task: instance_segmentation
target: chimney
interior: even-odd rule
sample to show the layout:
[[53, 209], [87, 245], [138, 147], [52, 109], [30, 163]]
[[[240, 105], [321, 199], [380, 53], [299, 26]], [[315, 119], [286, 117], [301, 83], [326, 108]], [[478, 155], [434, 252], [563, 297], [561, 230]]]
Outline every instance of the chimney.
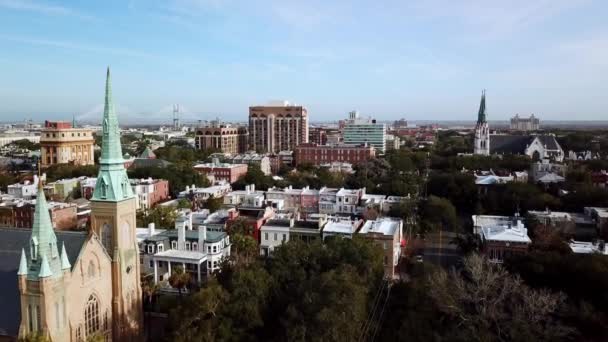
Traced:
[[155, 222], [154, 224], [153, 222], [148, 224], [148, 236], [150, 237], [155, 235]]
[[176, 220], [176, 224], [178, 232], [178, 250], [185, 250], [185, 221], [182, 217], [181, 219]]
[[206, 235], [207, 229], [205, 225], [201, 225], [198, 229], [198, 245], [199, 251], [205, 252], [204, 245], [206, 239]]
[[187, 185], [185, 190], [187, 191], [185, 192], [189, 192], [190, 190], [190, 186]]

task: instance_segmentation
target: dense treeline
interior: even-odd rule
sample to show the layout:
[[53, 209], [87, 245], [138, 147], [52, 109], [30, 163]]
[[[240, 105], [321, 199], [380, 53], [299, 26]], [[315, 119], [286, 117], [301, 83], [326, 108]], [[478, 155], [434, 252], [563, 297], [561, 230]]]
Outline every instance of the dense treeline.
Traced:
[[372, 301], [380, 286], [383, 272], [381, 251], [378, 246], [364, 239], [330, 239], [324, 244], [318, 242], [307, 244], [297, 241], [290, 241], [277, 250], [271, 259], [265, 261], [244, 256], [249, 248], [246, 239], [237, 238], [231, 264], [225, 262], [217, 281], [212, 281], [173, 310], [170, 316], [172, 324], [169, 340], [176, 341], [344, 341], [357, 340], [361, 333], [361, 328], [367, 320]]

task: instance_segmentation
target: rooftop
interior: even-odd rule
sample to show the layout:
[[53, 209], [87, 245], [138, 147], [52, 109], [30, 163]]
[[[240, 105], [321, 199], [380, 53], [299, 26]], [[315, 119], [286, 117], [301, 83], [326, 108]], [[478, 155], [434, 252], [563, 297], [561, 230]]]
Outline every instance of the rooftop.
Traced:
[[571, 248], [573, 253], [588, 254], [599, 254], [608, 255], [608, 248], [604, 242], [595, 242], [597, 243], [576, 241], [572, 240], [569, 244], [570, 248]]
[[485, 240], [509, 242], [526, 243], [532, 243], [527, 233], [527, 229], [519, 219], [515, 221], [512, 220], [496, 222], [495, 224], [481, 225], [481, 234]]
[[400, 220], [389, 218], [383, 218], [376, 220], [368, 220], [359, 231], [360, 235], [361, 234], [375, 233], [389, 236], [393, 236], [399, 229], [401, 222]]
[[330, 220], [325, 226], [323, 230], [324, 233], [348, 234], [352, 234], [356, 232], [357, 226], [355, 221], [345, 220]]

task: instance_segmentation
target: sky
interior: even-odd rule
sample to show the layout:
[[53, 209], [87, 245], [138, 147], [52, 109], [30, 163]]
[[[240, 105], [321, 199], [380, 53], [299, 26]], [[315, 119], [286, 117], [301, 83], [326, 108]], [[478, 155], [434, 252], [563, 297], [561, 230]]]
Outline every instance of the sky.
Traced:
[[247, 121], [248, 107], [280, 99], [307, 106], [311, 122], [343, 119], [351, 109], [381, 120], [476, 120], [481, 91], [486, 88], [488, 120], [505, 120], [517, 113], [524, 116], [532, 113], [544, 120], [608, 120], [608, 0], [389, 0], [371, 1], [349, 0], [141, 0], [67, 1], [36, 0], [0, 0], [0, 121], [59, 119], [100, 120], [106, 67], [111, 66], [114, 98], [121, 122], [170, 121], [172, 104], [181, 104], [183, 120], [210, 120], [218, 116], [227, 121]]

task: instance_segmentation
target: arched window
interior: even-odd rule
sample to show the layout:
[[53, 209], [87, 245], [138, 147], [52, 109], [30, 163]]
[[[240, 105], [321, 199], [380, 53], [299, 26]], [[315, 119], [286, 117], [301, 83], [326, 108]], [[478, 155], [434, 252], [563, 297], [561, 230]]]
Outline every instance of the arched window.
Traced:
[[102, 226], [101, 233], [101, 238], [103, 246], [105, 247], [108, 254], [112, 255], [112, 236], [113, 234], [111, 226], [107, 223], [106, 223]]
[[85, 333], [87, 337], [99, 331], [100, 327], [99, 308], [99, 304], [97, 298], [93, 295], [91, 295], [88, 300], [86, 305], [85, 312]]
[[91, 260], [89, 263], [87, 271], [89, 279], [90, 278], [94, 278], [95, 276], [95, 265], [93, 261]]

